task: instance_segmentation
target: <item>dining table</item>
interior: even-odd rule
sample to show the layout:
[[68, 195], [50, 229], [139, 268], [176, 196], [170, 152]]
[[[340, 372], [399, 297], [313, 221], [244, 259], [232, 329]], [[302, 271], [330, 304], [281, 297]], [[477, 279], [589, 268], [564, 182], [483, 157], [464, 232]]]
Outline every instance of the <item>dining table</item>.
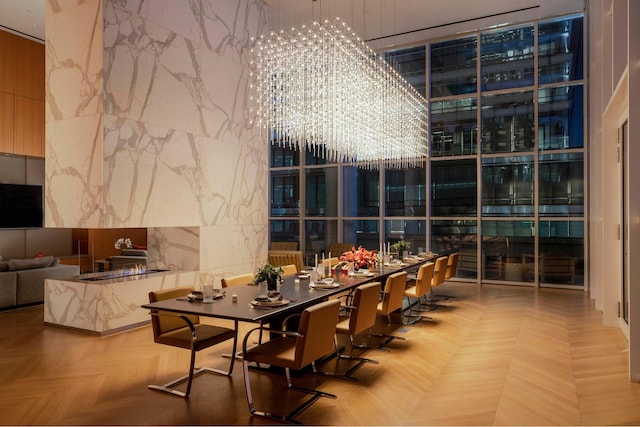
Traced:
[[252, 284], [222, 289], [218, 298], [212, 303], [205, 303], [200, 300], [184, 297], [144, 304], [141, 308], [224, 319], [235, 320], [236, 329], [238, 322], [269, 323], [272, 329], [277, 328], [286, 317], [295, 313], [301, 313], [305, 308], [321, 302], [333, 296], [349, 293], [361, 284], [378, 281], [384, 282], [389, 275], [401, 271], [416, 269], [422, 264], [435, 258], [435, 254], [430, 257], [417, 257], [409, 258], [402, 262], [390, 265], [380, 265], [374, 269], [370, 269], [368, 274], [361, 274], [351, 275], [339, 268], [331, 273], [336, 287], [325, 287], [313, 288], [309, 278], [299, 278], [300, 273], [284, 276], [281, 284], [278, 288], [283, 300], [280, 305], [265, 305], [255, 304], [257, 298], [263, 297], [261, 287]]

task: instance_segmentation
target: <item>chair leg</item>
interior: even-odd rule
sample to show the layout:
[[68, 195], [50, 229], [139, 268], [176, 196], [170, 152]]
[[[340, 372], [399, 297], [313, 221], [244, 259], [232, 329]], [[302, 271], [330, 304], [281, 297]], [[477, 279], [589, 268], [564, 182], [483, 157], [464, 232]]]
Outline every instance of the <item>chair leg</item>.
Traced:
[[[191, 352], [189, 374], [173, 381], [162, 386], [152, 385], [148, 385], [148, 388], [152, 390], [165, 392], [171, 394], [179, 396], [188, 399], [194, 378], [204, 373], [214, 373], [228, 376], [232, 375], [235, 360], [234, 356], [230, 358], [229, 370], [225, 371], [218, 369], [205, 367], [197, 369], [195, 367], [195, 363], [196, 351], [192, 347]], [[233, 342], [233, 350], [232, 354], [236, 354], [237, 342], [238, 321], [235, 321], [235, 327], [236, 333]], [[174, 389], [174, 387], [185, 382], [187, 380], [187, 387], [185, 392]]]
[[353, 373], [363, 365], [366, 363], [378, 364], [379, 362], [376, 360], [352, 355], [353, 348], [370, 348], [365, 346], [359, 346], [355, 345], [354, 340], [352, 335], [349, 335], [351, 348], [348, 355], [340, 353], [338, 347], [337, 340], [335, 344], [336, 352], [336, 357], [339, 361], [340, 359], [353, 360], [358, 362], [350, 368], [344, 373], [340, 374], [336, 372], [320, 372], [324, 375], [346, 380], [353, 381], [359, 381], [359, 378], [353, 377], [351, 374]]
[[[386, 338], [377, 348], [381, 350], [386, 350], [385, 347], [395, 339], [402, 340], [407, 340], [403, 337], [400, 337], [396, 335], [388, 334], [377, 334], [371, 333], [371, 336], [382, 338]], [[390, 314], [387, 314], [387, 320], [389, 324], [392, 324]]]
[[[249, 410], [252, 415], [264, 417], [286, 422], [298, 424], [302, 424], [294, 419], [294, 418], [305, 410], [321, 397], [336, 399], [336, 395], [316, 390], [293, 386], [291, 380], [290, 372], [289, 368], [285, 368], [285, 371], [288, 389], [313, 395], [308, 399], [287, 415], [280, 415], [269, 412], [257, 410], [253, 402], [249, 376], [249, 362], [245, 359], [243, 362], [243, 368], [245, 388]], [[314, 371], [315, 373], [315, 364], [312, 364]]]
[[[433, 320], [432, 318], [427, 316], [423, 316], [418, 313], [422, 312], [427, 310], [419, 310], [421, 309], [414, 310], [413, 304], [411, 302], [411, 297], [407, 297], [409, 315], [404, 317], [404, 310], [403, 313], [403, 319], [407, 318], [404, 324], [414, 324], [422, 320]], [[420, 307], [420, 298], [417, 298], [416, 303]]]

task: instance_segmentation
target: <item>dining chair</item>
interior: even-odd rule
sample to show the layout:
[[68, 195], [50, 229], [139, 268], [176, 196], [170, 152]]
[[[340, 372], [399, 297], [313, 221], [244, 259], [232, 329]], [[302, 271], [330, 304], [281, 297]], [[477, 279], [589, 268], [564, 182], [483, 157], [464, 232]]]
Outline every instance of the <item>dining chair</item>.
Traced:
[[[386, 316], [389, 325], [391, 322], [391, 314], [397, 310], [402, 310], [404, 291], [406, 287], [407, 275], [407, 271], [402, 271], [390, 275], [386, 281], [381, 301], [378, 302], [377, 309], [377, 315]], [[405, 340], [405, 338], [390, 334], [371, 334], [374, 336], [388, 338], [378, 346], [379, 350], [385, 348], [389, 343], [395, 339], [401, 340]]]
[[223, 288], [249, 284], [253, 283], [254, 279], [254, 275], [249, 273], [247, 274], [237, 275], [221, 279], [221, 284]]
[[[459, 254], [457, 252], [449, 255], [448, 258], [445, 276], [444, 275], [443, 283], [445, 283], [451, 279], [456, 276], [458, 263]], [[455, 299], [455, 297], [451, 295], [433, 295], [430, 297], [439, 300], [444, 300]]]
[[443, 256], [436, 259], [435, 264], [434, 272], [431, 281], [431, 289], [428, 295], [426, 296], [425, 301], [422, 305], [428, 307], [429, 311], [433, 311], [443, 306], [436, 304], [437, 298], [434, 293], [434, 289], [443, 284], [445, 280], [445, 277], [447, 269], [448, 258], [447, 256]]
[[[424, 310], [420, 310], [420, 305], [422, 298], [426, 296], [431, 290], [431, 281], [436, 263], [428, 262], [422, 265], [421, 265], [415, 278], [408, 279], [409, 287], [405, 288], [404, 295], [407, 300], [409, 312], [407, 320], [408, 323], [415, 323], [425, 318], [431, 320], [429, 317], [417, 314]], [[412, 298], [417, 300], [418, 310], [415, 310], [411, 300]]]
[[356, 344], [355, 340], [355, 336], [365, 331], [371, 336], [371, 331], [376, 322], [377, 308], [381, 287], [381, 282], [374, 282], [358, 286], [354, 292], [349, 305], [341, 306], [347, 310], [348, 315], [339, 318], [336, 328], [336, 334], [349, 336], [350, 345], [349, 354], [344, 354], [340, 353], [336, 345], [336, 354], [339, 359], [357, 360], [358, 362], [350, 368], [343, 374], [331, 374], [345, 379], [354, 380], [359, 380], [351, 375], [365, 363], [371, 363], [378, 364], [377, 360], [361, 357], [352, 356], [353, 348], [363, 348], [367, 349], [372, 348], [365, 345]]
[[[244, 376], [246, 394], [249, 410], [252, 415], [267, 417], [289, 422], [297, 422], [293, 419], [321, 397], [338, 398], [334, 395], [318, 390], [292, 386], [290, 370], [299, 370], [311, 364], [314, 374], [316, 371], [315, 361], [335, 351], [335, 334], [340, 306], [340, 300], [332, 299], [307, 308], [300, 314], [294, 314], [285, 318], [281, 329], [276, 330], [263, 327], [254, 328], [247, 332], [242, 343]], [[287, 415], [281, 415], [256, 409], [253, 399], [250, 381], [249, 366], [251, 362], [284, 368], [288, 389], [313, 395]], [[269, 331], [278, 335], [268, 341], [250, 348], [246, 346], [252, 333], [259, 330]], [[299, 320], [297, 331], [287, 330], [287, 323], [294, 318]]]
[[301, 271], [304, 267], [302, 251], [296, 251], [288, 250], [290, 251], [280, 250], [268, 250], [268, 263], [274, 266], [282, 266], [286, 265], [295, 264], [298, 271]]
[[298, 270], [295, 264], [291, 264], [282, 266], [281, 267], [283, 271], [282, 275], [285, 276], [296, 274], [298, 271]]
[[[200, 323], [199, 316], [174, 313], [163, 311], [151, 310], [151, 319], [154, 341], [158, 343], [187, 349], [191, 351], [190, 366], [188, 374], [162, 386], [154, 385], [148, 385], [149, 389], [165, 392], [182, 397], [188, 398], [194, 378], [204, 373], [214, 373], [231, 376], [233, 370], [235, 357], [230, 358], [230, 363], [227, 371], [211, 368], [195, 368], [195, 362], [196, 352], [228, 340], [233, 339], [233, 354], [236, 350], [238, 321], [235, 321], [235, 330], [233, 329]], [[193, 290], [191, 286], [181, 287], [149, 292], [149, 303], [188, 296]], [[173, 388], [187, 381], [186, 391], [182, 392]]]
[[297, 251], [298, 249], [298, 242], [274, 241], [272, 241], [270, 247], [271, 250], [290, 250]]

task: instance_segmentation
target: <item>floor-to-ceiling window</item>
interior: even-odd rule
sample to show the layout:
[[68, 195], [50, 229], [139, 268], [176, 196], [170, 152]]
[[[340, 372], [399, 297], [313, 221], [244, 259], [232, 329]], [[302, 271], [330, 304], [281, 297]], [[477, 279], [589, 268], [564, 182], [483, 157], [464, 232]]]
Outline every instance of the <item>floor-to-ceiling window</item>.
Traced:
[[382, 243], [409, 240], [413, 253], [423, 248], [438, 252], [458, 249], [460, 255], [459, 277], [486, 282], [534, 283], [557, 286], [582, 286], [584, 282], [584, 201], [585, 173], [583, 89], [583, 16], [567, 16], [492, 30], [481, 31], [383, 53], [386, 59], [429, 100], [430, 124], [429, 158], [420, 168], [367, 170], [351, 164], [326, 163], [321, 155], [274, 147], [271, 162], [271, 240], [299, 240], [307, 255], [325, 251], [332, 242], [346, 242], [375, 249]]

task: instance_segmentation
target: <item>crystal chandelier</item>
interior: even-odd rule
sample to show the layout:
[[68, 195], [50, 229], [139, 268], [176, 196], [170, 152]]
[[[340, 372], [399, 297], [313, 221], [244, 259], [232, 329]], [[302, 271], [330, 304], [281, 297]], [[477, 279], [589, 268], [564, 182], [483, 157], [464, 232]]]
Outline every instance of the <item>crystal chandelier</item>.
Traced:
[[340, 19], [336, 18], [276, 33], [260, 37], [252, 50], [251, 103], [258, 125], [268, 130], [271, 143], [292, 148], [303, 148], [330, 160], [357, 163], [360, 167], [376, 169], [380, 167], [401, 168], [422, 165], [427, 154], [427, 101], [383, 59], [371, 49]]

